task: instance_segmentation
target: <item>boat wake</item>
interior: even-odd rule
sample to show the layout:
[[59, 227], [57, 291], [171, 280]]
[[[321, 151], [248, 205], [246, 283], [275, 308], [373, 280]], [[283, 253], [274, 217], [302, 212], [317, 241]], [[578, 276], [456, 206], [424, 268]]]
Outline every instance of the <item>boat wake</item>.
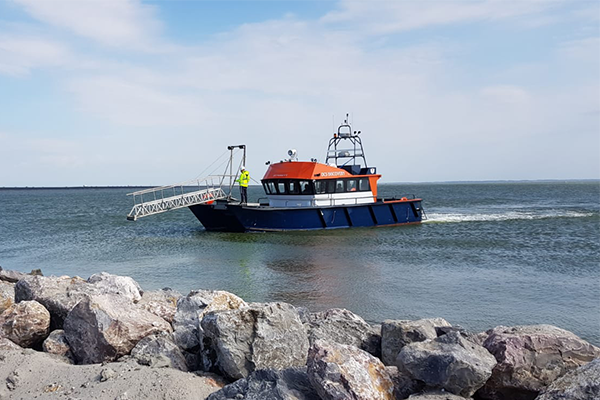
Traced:
[[439, 213], [431, 212], [427, 214], [428, 219], [422, 223], [447, 223], [470, 222], [510, 221], [511, 220], [537, 220], [553, 218], [581, 218], [592, 217], [599, 214], [593, 212], [579, 211], [565, 211], [553, 210], [546, 212], [514, 211], [499, 213], [480, 213], [476, 214], [454, 213]]

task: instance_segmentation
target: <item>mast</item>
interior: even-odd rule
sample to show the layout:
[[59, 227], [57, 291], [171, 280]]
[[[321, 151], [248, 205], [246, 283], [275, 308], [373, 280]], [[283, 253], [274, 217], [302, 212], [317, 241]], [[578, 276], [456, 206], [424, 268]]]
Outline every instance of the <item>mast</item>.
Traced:
[[[337, 131], [329, 141], [328, 149], [325, 163], [330, 165], [330, 160], [336, 167], [344, 169], [353, 174], [357, 174], [362, 170], [368, 170], [368, 166], [362, 143], [360, 136], [361, 131], [353, 131], [351, 126], [348, 121], [348, 115], [347, 113], [343, 124], [338, 127]], [[362, 163], [360, 162], [362, 158]]]

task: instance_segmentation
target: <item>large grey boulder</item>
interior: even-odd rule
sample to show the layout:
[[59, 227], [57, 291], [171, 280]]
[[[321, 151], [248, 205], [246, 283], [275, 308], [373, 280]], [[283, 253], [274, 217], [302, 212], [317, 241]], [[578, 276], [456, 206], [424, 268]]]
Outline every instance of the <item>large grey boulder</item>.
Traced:
[[414, 321], [406, 320], [386, 320], [382, 323], [381, 330], [381, 359], [385, 365], [395, 365], [396, 359], [403, 347], [411, 343], [434, 339], [438, 336], [436, 328], [443, 327], [452, 327], [444, 318], [436, 318], [434, 319], [423, 319]]
[[568, 372], [600, 356], [600, 349], [594, 346], [570, 332], [551, 325], [531, 325], [525, 326], [506, 327], [502, 326], [494, 328], [488, 331], [488, 337], [484, 343], [484, 347], [495, 356], [498, 363], [494, 369], [491, 377], [485, 385], [477, 394], [484, 399], [510, 398], [516, 400], [533, 400], [543, 390], [554, 381]]
[[325, 400], [351, 399], [356, 400], [394, 400], [394, 384], [386, 368], [380, 360], [368, 353], [353, 346], [317, 340], [310, 348], [307, 362], [309, 379], [321, 398]]
[[485, 348], [465, 339], [457, 332], [451, 332], [435, 339], [422, 342], [416, 342], [405, 346], [398, 355], [397, 362], [399, 369], [405, 371], [415, 379], [422, 381], [431, 389], [441, 389], [465, 397], [472, 396], [487, 380], [491, 375], [496, 362], [494, 358]]
[[320, 398], [311, 384], [306, 373], [306, 367], [299, 367], [282, 370], [275, 370], [265, 369], [254, 371], [246, 378], [240, 379], [224, 387], [220, 390], [210, 395], [207, 400], [306, 400], [320, 400]]
[[64, 323], [64, 329], [67, 340], [78, 363], [83, 364], [89, 364], [115, 360], [119, 357], [128, 354], [135, 345], [143, 338], [154, 333], [165, 332], [172, 332], [171, 326], [161, 318], [138, 307], [123, 297], [114, 295], [100, 295], [87, 298], [79, 302], [69, 313]]
[[206, 313], [217, 311], [221, 311], [237, 309], [248, 305], [242, 299], [231, 293], [223, 291], [205, 290], [191, 291], [187, 296], [177, 299], [177, 306], [172, 323], [174, 330], [174, 341], [184, 353], [187, 361], [187, 365], [190, 370], [202, 369], [208, 371], [211, 366], [210, 358], [209, 354], [203, 354], [211, 351], [209, 349], [203, 350], [203, 341], [204, 335], [200, 322]]
[[177, 310], [177, 302], [182, 296], [180, 293], [169, 288], [165, 288], [157, 291], [147, 291], [142, 294], [142, 298], [137, 304], [142, 308], [166, 320], [167, 322], [172, 323]]
[[210, 359], [211, 365], [231, 379], [239, 379], [247, 376], [256, 369], [282, 369], [305, 365], [309, 343], [305, 330], [294, 307], [285, 303], [251, 303], [247, 307], [226, 311], [211, 312], [205, 315], [200, 323], [204, 333], [203, 347]]
[[0, 316], [0, 335], [5, 337], [17, 344], [23, 347], [31, 347], [43, 341], [49, 335], [50, 319], [50, 314], [44, 306], [35, 301], [25, 301], [20, 303], [14, 304], [4, 311]]
[[335, 308], [320, 312], [308, 314], [308, 321], [306, 324], [310, 342], [313, 343], [317, 340], [322, 340], [355, 346], [364, 350], [377, 357], [381, 355], [381, 340], [379, 331], [366, 322], [364, 319], [348, 310]]
[[78, 277], [73, 278], [66, 276], [57, 277], [27, 276], [19, 280], [15, 286], [15, 302], [33, 300], [38, 301], [47, 308], [52, 317], [52, 325], [53, 329], [61, 329], [64, 319], [72, 308], [81, 300], [85, 297], [85, 290], [80, 289], [84, 286], [88, 285], [84, 280]]
[[6, 337], [0, 336], [0, 350], [22, 350], [23, 348], [12, 341]]
[[127, 298], [134, 302], [141, 300], [143, 291], [138, 283], [130, 277], [124, 276], [113, 275], [106, 272], [102, 272], [98, 274], [95, 274], [88, 278], [87, 282], [91, 284], [97, 288], [101, 294], [114, 294], [126, 297]]
[[42, 345], [43, 350], [48, 353], [58, 355], [64, 357], [69, 360], [73, 362], [75, 360], [69, 345], [67, 341], [63, 330], [53, 330], [50, 334], [44, 341]]
[[185, 359], [181, 351], [174, 342], [170, 333], [162, 332], [162, 333], [150, 335], [140, 340], [131, 351], [131, 356], [138, 361], [139, 364], [156, 368], [167, 367], [178, 369], [182, 371], [188, 371]]
[[3, 312], [13, 304], [14, 304], [15, 293], [14, 288], [14, 284], [8, 283], [0, 280], [0, 314]]
[[536, 400], [577, 400], [600, 399], [600, 357], [591, 362], [583, 365], [576, 369], [569, 372], [549, 385], [542, 394], [537, 397]]
[[64, 320], [73, 307], [85, 298], [96, 295], [113, 294], [120, 296], [131, 302], [141, 297], [140, 292], [135, 290], [140, 286], [130, 278], [117, 276], [103, 273], [92, 276], [89, 282], [81, 278], [64, 276], [57, 277], [27, 276], [18, 281], [15, 287], [15, 301], [34, 300], [38, 301], [48, 309], [52, 317], [52, 329], [62, 329]]

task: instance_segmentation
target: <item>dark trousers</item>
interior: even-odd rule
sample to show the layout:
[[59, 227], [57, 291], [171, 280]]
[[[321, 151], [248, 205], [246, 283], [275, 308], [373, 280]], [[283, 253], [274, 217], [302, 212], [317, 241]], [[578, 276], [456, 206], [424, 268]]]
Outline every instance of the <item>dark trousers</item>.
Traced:
[[247, 187], [241, 186], [240, 187], [241, 203], [247, 203]]

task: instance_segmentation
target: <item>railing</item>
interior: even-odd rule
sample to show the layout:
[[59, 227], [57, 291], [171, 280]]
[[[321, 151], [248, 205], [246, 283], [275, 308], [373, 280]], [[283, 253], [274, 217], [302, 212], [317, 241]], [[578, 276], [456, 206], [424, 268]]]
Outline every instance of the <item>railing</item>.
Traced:
[[171, 185], [147, 189], [128, 194], [133, 197], [134, 205], [127, 217], [128, 220], [134, 221], [144, 216], [153, 215], [176, 209], [187, 207], [198, 204], [204, 204], [219, 199], [224, 199], [228, 197], [222, 188], [223, 181], [230, 175], [214, 175], [206, 178], [189, 181]]

